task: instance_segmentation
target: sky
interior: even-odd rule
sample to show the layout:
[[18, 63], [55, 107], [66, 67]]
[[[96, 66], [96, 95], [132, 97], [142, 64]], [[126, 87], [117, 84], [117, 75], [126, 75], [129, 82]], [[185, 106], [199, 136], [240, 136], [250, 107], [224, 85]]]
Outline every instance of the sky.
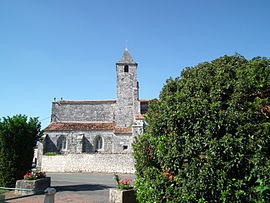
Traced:
[[50, 123], [51, 105], [54, 98], [68, 100], [109, 100], [116, 99], [116, 80], [115, 63], [120, 60], [126, 46], [134, 59], [138, 64], [138, 80], [140, 84], [140, 99], [150, 99], [157, 98], [167, 78], [180, 76], [181, 71], [186, 67], [191, 67], [203, 62], [212, 60], [225, 55], [231, 55], [238, 53], [249, 59], [258, 56], [270, 57], [270, 0], [265, 0], [102, 0], [0, 0], [0, 118], [20, 114], [30, 117], [39, 117], [43, 129]]

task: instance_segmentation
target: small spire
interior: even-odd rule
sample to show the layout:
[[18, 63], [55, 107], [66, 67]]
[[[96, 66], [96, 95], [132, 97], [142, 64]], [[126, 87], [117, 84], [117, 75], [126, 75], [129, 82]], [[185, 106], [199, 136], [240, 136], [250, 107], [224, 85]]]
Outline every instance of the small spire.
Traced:
[[135, 63], [135, 62], [132, 58], [127, 48], [125, 48], [123, 55], [120, 61], [118, 62], [121, 63]]

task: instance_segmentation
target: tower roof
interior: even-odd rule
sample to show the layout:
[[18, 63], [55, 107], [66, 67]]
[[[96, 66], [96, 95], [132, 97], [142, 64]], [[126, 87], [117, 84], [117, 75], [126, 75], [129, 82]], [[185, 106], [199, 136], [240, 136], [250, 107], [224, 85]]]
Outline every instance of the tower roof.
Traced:
[[127, 48], [125, 48], [123, 55], [121, 59], [118, 63], [129, 63], [136, 64], [136, 63], [132, 58]]

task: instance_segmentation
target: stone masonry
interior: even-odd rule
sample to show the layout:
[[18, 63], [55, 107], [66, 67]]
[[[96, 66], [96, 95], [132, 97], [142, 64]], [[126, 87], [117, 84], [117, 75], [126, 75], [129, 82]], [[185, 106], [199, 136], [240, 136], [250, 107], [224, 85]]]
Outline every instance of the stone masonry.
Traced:
[[93, 172], [106, 173], [134, 173], [135, 171], [134, 164], [134, 160], [131, 154], [99, 154], [71, 154], [51, 156], [42, 156], [42, 165], [41, 170], [48, 172], [63, 172], [72, 173], [85, 172], [89, 173]]

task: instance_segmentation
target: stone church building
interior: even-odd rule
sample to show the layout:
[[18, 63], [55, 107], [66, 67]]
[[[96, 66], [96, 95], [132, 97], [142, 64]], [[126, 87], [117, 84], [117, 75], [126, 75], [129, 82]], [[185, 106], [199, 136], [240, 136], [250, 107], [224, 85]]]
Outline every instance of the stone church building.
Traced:
[[61, 154], [80, 153], [132, 153], [132, 143], [135, 137], [139, 135], [143, 132], [143, 128], [145, 124], [143, 116], [147, 111], [149, 100], [139, 100], [139, 84], [137, 80], [137, 65], [126, 48], [120, 61], [116, 63], [116, 73], [117, 77], [116, 81], [117, 95], [117, 100], [89, 101], [64, 101], [66, 100], [55, 101], [52, 103], [51, 122], [44, 130], [44, 137], [43, 153], [50, 152], [56, 152]]

